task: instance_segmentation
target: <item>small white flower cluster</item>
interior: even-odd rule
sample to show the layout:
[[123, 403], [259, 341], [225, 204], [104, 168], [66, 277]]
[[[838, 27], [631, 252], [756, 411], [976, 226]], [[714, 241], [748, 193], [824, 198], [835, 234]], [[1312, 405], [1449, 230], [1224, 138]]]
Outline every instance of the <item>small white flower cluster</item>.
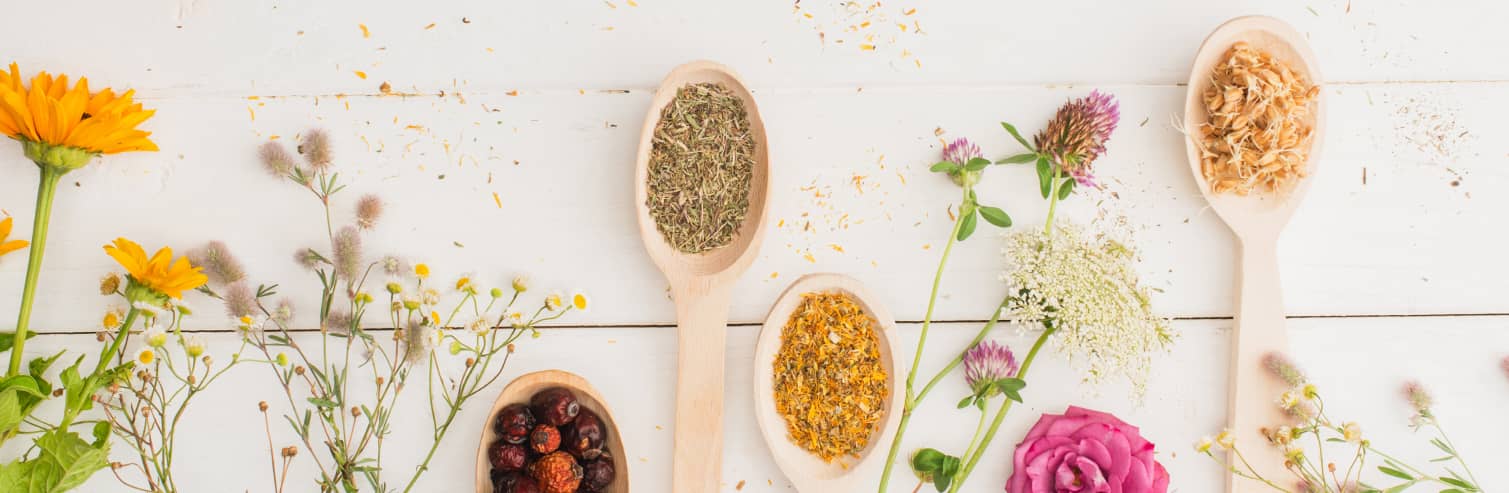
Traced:
[[1152, 313], [1147, 289], [1141, 285], [1135, 268], [1136, 254], [1131, 248], [1103, 234], [1092, 236], [1073, 224], [1060, 227], [1050, 236], [1037, 229], [1021, 230], [1008, 234], [1004, 252], [1009, 269], [1000, 276], [1015, 296], [1007, 306], [1008, 313], [1021, 327], [1039, 330], [1052, 326], [1055, 348], [1085, 372], [1085, 382], [1097, 383], [1109, 376], [1123, 375], [1132, 383], [1134, 398], [1143, 396], [1154, 350], [1167, 350], [1175, 335], [1168, 319]]

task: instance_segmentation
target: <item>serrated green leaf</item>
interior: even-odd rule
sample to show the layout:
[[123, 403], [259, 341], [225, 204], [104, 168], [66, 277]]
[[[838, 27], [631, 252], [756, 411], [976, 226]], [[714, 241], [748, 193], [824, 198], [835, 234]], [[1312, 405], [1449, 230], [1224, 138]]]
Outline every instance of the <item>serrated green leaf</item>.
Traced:
[[1012, 220], [1006, 212], [999, 208], [987, 206], [980, 206], [979, 211], [980, 215], [987, 221], [996, 226], [1004, 228], [1009, 228], [1012, 224]]
[[1038, 157], [1036, 153], [1029, 152], [1007, 157], [996, 161], [996, 164], [1023, 164], [1033, 162]]
[[1035, 150], [1029, 142], [1024, 138], [1021, 135], [1018, 131], [1012, 124], [1005, 122], [1000, 122], [1003, 128], [1010, 134], [1025, 148], [1031, 150]]
[[75, 433], [55, 430], [42, 435], [34, 441], [38, 451], [37, 455], [29, 460], [12, 462], [0, 467], [0, 491], [32, 493], [60, 493], [78, 487], [95, 473], [108, 467], [108, 441], [101, 448], [92, 447]]

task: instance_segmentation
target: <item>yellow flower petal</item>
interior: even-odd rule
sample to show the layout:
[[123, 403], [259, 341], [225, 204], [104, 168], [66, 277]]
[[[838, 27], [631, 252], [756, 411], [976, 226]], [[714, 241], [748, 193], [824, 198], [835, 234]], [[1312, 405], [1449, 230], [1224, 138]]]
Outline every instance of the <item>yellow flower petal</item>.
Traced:
[[52, 76], [42, 71], [32, 78], [29, 87], [23, 86], [18, 65], [13, 62], [0, 78], [0, 134], [13, 138], [80, 149], [93, 153], [110, 154], [129, 151], [154, 151], [158, 149], [147, 137], [151, 134], [135, 128], [153, 115], [152, 110], [144, 110], [140, 104], [133, 101], [134, 91], [128, 91], [118, 96], [109, 88], [90, 94], [87, 78], [80, 78], [70, 89], [68, 75]]

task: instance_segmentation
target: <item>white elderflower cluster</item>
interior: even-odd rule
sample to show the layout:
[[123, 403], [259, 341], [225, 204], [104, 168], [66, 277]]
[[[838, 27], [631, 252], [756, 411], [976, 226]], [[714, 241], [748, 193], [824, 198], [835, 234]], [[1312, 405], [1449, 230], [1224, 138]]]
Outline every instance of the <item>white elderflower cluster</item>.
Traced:
[[1141, 285], [1135, 267], [1136, 251], [1104, 234], [1089, 235], [1080, 227], [1071, 224], [1058, 227], [1051, 236], [1036, 228], [1009, 233], [1003, 250], [1008, 266], [1001, 278], [1015, 294], [1005, 313], [1025, 328], [1054, 331], [1054, 348], [1085, 373], [1084, 381], [1096, 384], [1110, 376], [1123, 375], [1132, 383], [1134, 398], [1143, 396], [1153, 351], [1167, 349], [1175, 336], [1169, 320], [1152, 312], [1147, 288]]

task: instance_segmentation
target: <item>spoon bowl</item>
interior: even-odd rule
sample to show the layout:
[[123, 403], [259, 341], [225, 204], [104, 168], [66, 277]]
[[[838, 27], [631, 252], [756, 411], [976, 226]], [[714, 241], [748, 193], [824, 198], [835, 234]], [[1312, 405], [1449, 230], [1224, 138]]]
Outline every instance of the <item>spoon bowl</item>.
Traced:
[[487, 455], [487, 447], [500, 438], [493, 428], [493, 421], [504, 407], [514, 404], [527, 404], [533, 395], [543, 390], [554, 387], [564, 387], [575, 395], [581, 407], [591, 411], [601, 419], [605, 429], [605, 450], [611, 455], [616, 478], [602, 493], [627, 493], [629, 489], [629, 470], [622, 440], [611, 411], [602, 397], [585, 379], [572, 373], [556, 370], [546, 370], [519, 376], [505, 387], [493, 404], [483, 429], [476, 462], [476, 493], [490, 493], [494, 491], [490, 474], [491, 470]]
[[[1228, 395], [1228, 427], [1241, 443], [1265, 443], [1260, 428], [1284, 422], [1285, 417], [1272, 400], [1286, 390], [1283, 385], [1263, 373], [1262, 360], [1266, 354], [1288, 350], [1277, 250], [1278, 237], [1308, 191], [1319, 168], [1317, 159], [1324, 132], [1326, 95], [1321, 91], [1312, 102], [1313, 132], [1305, 166], [1307, 174], [1271, 192], [1240, 195], [1213, 192], [1202, 171], [1198, 130], [1210, 120], [1202, 96], [1212, 83], [1210, 75], [1232, 46], [1241, 41], [1269, 54], [1303, 75], [1312, 85], [1322, 83], [1315, 59], [1303, 35], [1282, 21], [1270, 17], [1252, 16], [1233, 19], [1216, 28], [1202, 44], [1191, 69], [1185, 110], [1186, 146], [1192, 175], [1202, 194], [1239, 240], [1240, 255], [1236, 294], [1238, 301], [1233, 322]], [[1283, 466], [1284, 458], [1274, 449], [1251, 451], [1243, 458], [1262, 477], [1286, 477], [1289, 473]], [[1234, 493], [1257, 493], [1269, 486], [1227, 474], [1227, 491]]]
[[[765, 321], [756, 346], [754, 371], [755, 413], [765, 441], [778, 465], [798, 491], [814, 492], [856, 491], [855, 483], [865, 477], [871, 477], [870, 470], [883, 461], [894, 437], [902, 411], [904, 390], [898, 374], [902, 370], [897, 363], [898, 348], [895, 323], [888, 311], [855, 279], [841, 274], [809, 274], [794, 282], [775, 303]], [[843, 293], [851, 297], [876, 323], [875, 328], [879, 344], [881, 363], [887, 373], [889, 393], [879, 427], [857, 459], [841, 458], [827, 463], [791, 441], [788, 436], [785, 419], [777, 412], [774, 396], [774, 361], [782, 343], [782, 333], [791, 315], [800, 305], [803, 295], [812, 292]]]
[[1307, 176], [1291, 182], [1284, 188], [1266, 193], [1254, 193], [1244, 196], [1228, 193], [1214, 193], [1201, 170], [1200, 146], [1197, 141], [1198, 129], [1210, 121], [1202, 96], [1212, 85], [1210, 75], [1235, 43], [1245, 41], [1256, 49], [1266, 52], [1304, 76], [1311, 84], [1319, 84], [1320, 79], [1314, 55], [1302, 34], [1281, 20], [1264, 16], [1247, 16], [1233, 19], [1221, 25], [1206, 38], [1195, 58], [1188, 83], [1184, 120], [1189, 137], [1185, 142], [1192, 173], [1201, 192], [1216, 212], [1239, 237], [1257, 234], [1276, 236], [1288, 221], [1308, 190], [1319, 164], [1315, 157], [1319, 154], [1324, 131], [1326, 98], [1323, 91], [1313, 101], [1313, 136], [1308, 153]]
[[[726, 329], [733, 284], [757, 256], [766, 222], [766, 210], [769, 199], [770, 164], [768, 141], [756, 102], [745, 84], [727, 67], [708, 61], [695, 61], [675, 68], [664, 79], [652, 99], [641, 134], [634, 177], [636, 215], [642, 240], [650, 257], [667, 278], [677, 314], [678, 334], [677, 394], [674, 431], [672, 492], [677, 493], [702, 493], [719, 491], [721, 479], [723, 398], [725, 375]], [[743, 101], [755, 145], [754, 160], [750, 183], [748, 212], [730, 244], [694, 255], [676, 250], [660, 233], [647, 205], [650, 155], [654, 144], [654, 133], [664, 107], [671, 102], [679, 88], [694, 83], [720, 83]]]

